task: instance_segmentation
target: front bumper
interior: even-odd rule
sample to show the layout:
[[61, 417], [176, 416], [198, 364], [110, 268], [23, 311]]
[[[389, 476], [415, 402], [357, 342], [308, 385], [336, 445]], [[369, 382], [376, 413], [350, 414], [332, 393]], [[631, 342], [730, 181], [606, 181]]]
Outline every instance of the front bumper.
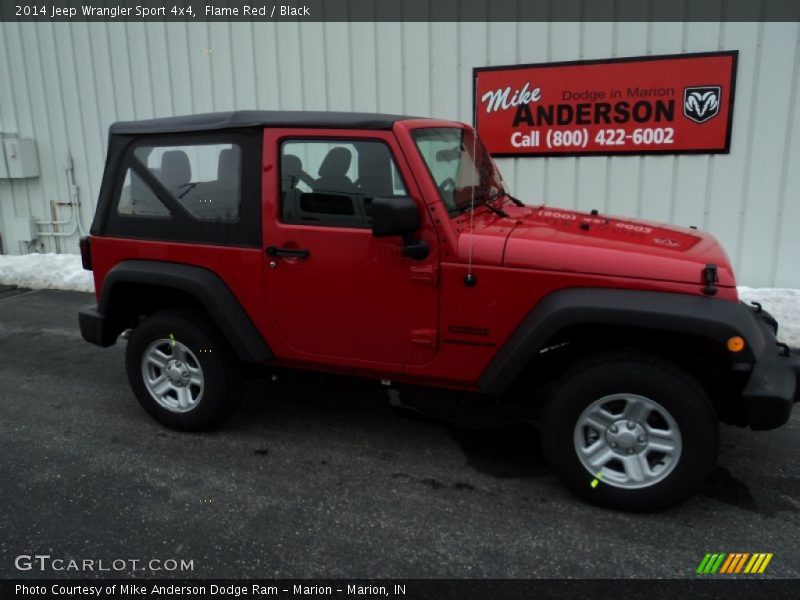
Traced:
[[107, 319], [102, 313], [98, 312], [96, 306], [82, 308], [78, 313], [80, 330], [83, 338], [88, 342], [103, 347], [109, 347], [115, 343], [119, 332], [117, 328], [112, 328]]
[[754, 317], [758, 320], [767, 342], [763, 351], [754, 364], [749, 378], [742, 392], [747, 422], [752, 430], [770, 430], [784, 425], [790, 417], [794, 403], [800, 401], [800, 356], [792, 355], [785, 346], [779, 345], [776, 338], [777, 325], [774, 319], [768, 313], [761, 311], [754, 311]]

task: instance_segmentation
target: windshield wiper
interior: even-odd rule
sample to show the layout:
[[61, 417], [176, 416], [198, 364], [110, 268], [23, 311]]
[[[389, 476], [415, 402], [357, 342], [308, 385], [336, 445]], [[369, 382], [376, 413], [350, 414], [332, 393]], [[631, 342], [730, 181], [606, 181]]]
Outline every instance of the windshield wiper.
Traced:
[[486, 200], [478, 204], [486, 207], [499, 216], [509, 219], [510, 215], [500, 208], [495, 206], [491, 204], [491, 200]]
[[505, 192], [505, 196], [509, 198], [516, 206], [521, 207], [526, 207], [525, 203], [513, 196]]
[[489, 196], [478, 196], [474, 198], [472, 202], [457, 206], [454, 210], [457, 214], [461, 214], [473, 208], [473, 203], [474, 201], [474, 207], [484, 206], [497, 215], [507, 219], [511, 216], [502, 209], [491, 204], [495, 200], [503, 195], [501, 191], [500, 193], [494, 193]]
[[490, 203], [499, 197], [502, 196], [502, 192], [497, 192], [485, 197], [476, 198], [475, 206], [484, 206], [497, 215], [507, 219], [511, 217], [501, 208], [495, 206]]

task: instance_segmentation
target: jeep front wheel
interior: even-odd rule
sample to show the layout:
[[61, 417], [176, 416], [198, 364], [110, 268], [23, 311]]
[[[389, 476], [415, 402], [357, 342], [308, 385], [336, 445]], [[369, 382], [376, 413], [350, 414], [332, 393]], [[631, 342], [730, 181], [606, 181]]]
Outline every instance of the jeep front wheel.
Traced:
[[234, 364], [223, 343], [219, 341], [212, 328], [199, 316], [175, 311], [166, 311], [147, 318], [131, 332], [126, 353], [126, 368], [129, 382], [138, 400], [149, 414], [168, 427], [184, 430], [204, 430], [216, 425], [229, 413], [235, 402], [237, 377], [232, 373]]
[[715, 467], [718, 442], [718, 425], [714, 411], [703, 389], [687, 374], [675, 366], [658, 358], [633, 355], [619, 355], [592, 359], [575, 368], [562, 379], [545, 406], [542, 423], [542, 441], [545, 454], [561, 478], [574, 490], [594, 503], [615, 508], [640, 511], [663, 509], [683, 501], [703, 485]]

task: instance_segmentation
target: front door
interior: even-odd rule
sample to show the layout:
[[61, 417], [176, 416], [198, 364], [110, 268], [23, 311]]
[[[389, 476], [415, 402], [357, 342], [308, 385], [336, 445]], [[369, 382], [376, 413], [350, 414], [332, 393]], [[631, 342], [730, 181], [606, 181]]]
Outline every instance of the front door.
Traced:
[[[438, 251], [435, 230], [430, 226], [420, 198], [420, 193], [397, 143], [390, 132], [344, 132], [333, 130], [272, 130], [264, 131], [264, 241], [266, 306], [284, 338], [298, 359], [340, 362], [376, 368], [426, 364], [436, 353]], [[424, 261], [402, 257], [403, 240], [399, 237], [377, 238], [371, 234], [370, 205], [374, 197], [409, 196], [417, 200], [425, 225], [414, 236], [427, 242], [432, 252]]]

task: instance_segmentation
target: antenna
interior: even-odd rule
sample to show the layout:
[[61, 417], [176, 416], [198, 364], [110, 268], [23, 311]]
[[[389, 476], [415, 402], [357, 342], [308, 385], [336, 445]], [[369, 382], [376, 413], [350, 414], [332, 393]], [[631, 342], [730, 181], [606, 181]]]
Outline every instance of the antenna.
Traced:
[[[474, 286], [477, 282], [476, 276], [472, 273], [473, 248], [474, 240], [473, 236], [474, 224], [475, 193], [476, 185], [480, 183], [480, 175], [475, 163], [476, 157], [477, 133], [475, 128], [472, 132], [472, 156], [473, 178], [471, 187], [469, 237], [468, 240], [469, 245], [468, 252], [468, 271], [464, 278], [464, 284], [469, 287]], [[477, 93], [474, 100], [475, 102], [475, 125], [477, 128], [478, 108]], [[478, 181], [474, 181], [477, 175]]]

